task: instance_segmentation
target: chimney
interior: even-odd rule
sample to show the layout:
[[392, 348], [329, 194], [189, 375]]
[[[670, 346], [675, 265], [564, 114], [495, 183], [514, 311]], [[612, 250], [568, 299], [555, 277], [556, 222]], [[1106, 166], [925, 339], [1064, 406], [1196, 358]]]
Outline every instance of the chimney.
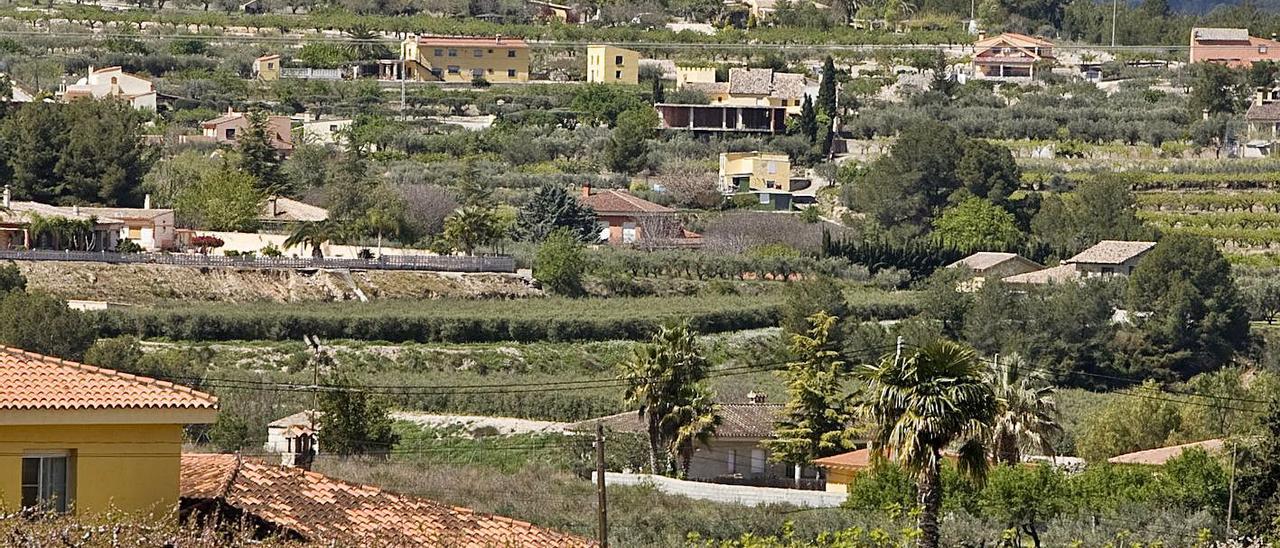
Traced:
[[150, 210], [152, 207], [151, 194], [147, 193], [144, 197], [144, 202], [143, 209]]
[[7, 208], [11, 207], [11, 190], [9, 185], [5, 185], [3, 188], [2, 201], [0, 201], [0, 205], [7, 209]]
[[273, 196], [268, 199], [268, 211], [270, 216], [274, 217], [278, 215], [277, 208], [277, 196]]
[[582, 184], [581, 195], [583, 199], [591, 197], [591, 191], [592, 189], [590, 183]]
[[986, 31], [984, 30], [979, 30], [977, 35], [979, 41], [987, 39], [986, 38]]
[[72, 206], [72, 210], [74, 215], [80, 215], [80, 208], [78, 204]]
[[746, 396], [749, 403], [760, 404], [766, 403], [767, 395], [763, 393], [757, 393], [751, 390]]
[[315, 411], [307, 411], [308, 424], [289, 426], [285, 433], [286, 449], [281, 455], [281, 466], [299, 468], [305, 470], [310, 470], [318, 450], [318, 428]]
[[495, 35], [495, 40], [496, 44], [502, 44], [502, 33], [501, 35], [500, 33]]

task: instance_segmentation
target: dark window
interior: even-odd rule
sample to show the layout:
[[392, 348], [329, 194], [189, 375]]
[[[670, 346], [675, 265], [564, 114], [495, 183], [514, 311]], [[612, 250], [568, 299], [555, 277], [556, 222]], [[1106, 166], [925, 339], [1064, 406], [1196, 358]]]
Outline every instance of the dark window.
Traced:
[[456, 57], [458, 53], [456, 49], [449, 49], [448, 52], [448, 56], [451, 57]]
[[622, 65], [623, 63], [623, 56], [619, 55], [615, 57], [615, 65]]
[[32, 456], [22, 458], [22, 477], [21, 492], [23, 508], [34, 508], [62, 513], [68, 510], [68, 456], [62, 456]]
[[236, 131], [235, 128], [227, 128], [225, 131], [225, 139], [230, 140], [236, 139], [235, 138]]
[[510, 58], [515, 58], [516, 56], [516, 51], [514, 50], [508, 50], [507, 53], [507, 57]]
[[449, 65], [447, 68], [448, 73], [451, 74], [459, 74], [460, 70], [460, 67], [456, 65]]
[[438, 48], [434, 49], [434, 55], [435, 57], [439, 57], [444, 55], [444, 50], [441, 48]]
[[510, 78], [515, 78], [518, 72], [514, 69], [508, 69], [507, 72], [507, 76]]

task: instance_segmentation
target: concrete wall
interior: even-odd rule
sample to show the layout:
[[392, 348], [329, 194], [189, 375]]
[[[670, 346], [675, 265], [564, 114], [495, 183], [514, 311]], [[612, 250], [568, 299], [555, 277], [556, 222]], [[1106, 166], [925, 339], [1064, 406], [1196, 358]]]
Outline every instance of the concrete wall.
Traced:
[[[263, 248], [273, 245], [282, 251], [286, 257], [311, 257], [311, 247], [301, 246], [286, 247], [284, 243], [290, 236], [283, 234], [248, 233], [205, 231], [195, 231], [194, 236], [214, 236], [225, 242], [223, 247], [211, 250], [210, 254], [225, 255], [226, 251], [247, 252], [260, 252]], [[357, 246], [326, 243], [320, 247], [326, 258], [357, 258], [359, 250], [368, 249], [376, 254], [378, 250], [375, 246]], [[383, 247], [382, 254], [389, 256], [432, 256], [437, 254], [426, 250]]]
[[677, 66], [676, 72], [677, 80], [677, 88], [687, 83], [712, 83], [716, 82], [716, 71], [714, 67], [693, 67]]
[[172, 515], [177, 508], [182, 430], [181, 425], [139, 424], [135, 425], [16, 425], [0, 426], [0, 507], [6, 512], [16, 510], [22, 500], [22, 456], [34, 453], [65, 452], [69, 455], [67, 484], [74, 511], [79, 514], [101, 513], [112, 509], [130, 513]]
[[643, 474], [630, 474], [606, 472], [605, 477], [606, 485], [651, 485], [662, 492], [696, 499], [749, 506], [784, 503], [802, 507], [827, 508], [840, 506], [846, 499], [846, 494], [804, 490], [728, 485], [679, 480], [672, 478]]
[[587, 81], [594, 83], [637, 85], [640, 54], [634, 51], [607, 45], [594, 45], [587, 48]]

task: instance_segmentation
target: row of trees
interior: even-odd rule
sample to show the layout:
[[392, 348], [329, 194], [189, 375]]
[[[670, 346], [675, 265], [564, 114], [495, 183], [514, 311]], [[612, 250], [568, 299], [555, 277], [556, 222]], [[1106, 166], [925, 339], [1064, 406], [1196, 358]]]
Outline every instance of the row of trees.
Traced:
[[[1052, 451], [1047, 436], [1059, 430], [1052, 389], [1023, 377], [1015, 360], [988, 367], [972, 349], [946, 340], [892, 352], [873, 365], [856, 366], [846, 361], [832, 335], [838, 319], [822, 311], [811, 317], [809, 331], [791, 336], [790, 352], [797, 358], [780, 375], [787, 383], [788, 401], [772, 438], [766, 441], [773, 460], [798, 465], [852, 449], [860, 436], [870, 439], [872, 451], [905, 467], [918, 478], [922, 546], [939, 545], [938, 521], [942, 497], [940, 478], [944, 451], [957, 445], [962, 471], [979, 480], [986, 474], [989, 458], [1004, 464], [1017, 464], [1024, 450]], [[626, 384], [625, 397], [645, 422], [650, 446], [650, 466], [657, 474], [672, 470], [669, 463], [679, 463], [678, 473], [687, 473], [693, 445], [711, 438], [720, 420], [707, 379], [713, 370], [687, 323], [662, 329], [649, 344], [639, 347], [632, 358], [620, 365], [620, 377]]]

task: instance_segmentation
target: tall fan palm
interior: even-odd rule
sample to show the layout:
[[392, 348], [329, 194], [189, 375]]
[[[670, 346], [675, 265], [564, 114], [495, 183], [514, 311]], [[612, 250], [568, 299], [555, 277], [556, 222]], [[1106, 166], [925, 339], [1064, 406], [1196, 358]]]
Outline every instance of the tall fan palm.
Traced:
[[684, 395], [682, 404], [676, 406], [662, 420], [664, 429], [672, 431], [671, 452], [679, 462], [681, 478], [688, 477], [692, 457], [697, 443], [707, 447], [722, 421], [719, 411], [719, 407], [715, 402], [715, 393], [699, 383], [688, 388], [688, 393]]
[[[709, 362], [702, 353], [694, 332], [687, 321], [679, 324], [661, 327], [650, 343], [636, 348], [632, 357], [620, 364], [621, 372], [620, 378], [628, 385], [623, 395], [628, 403], [636, 407], [639, 415], [645, 422], [649, 441], [651, 470], [655, 473], [665, 473], [673, 438], [688, 419], [699, 418], [705, 415], [706, 404], [698, 404], [699, 412], [677, 412], [682, 407], [695, 407], [694, 402], [701, 396], [699, 384], [705, 379], [709, 368]], [[697, 428], [691, 428], [685, 438], [694, 439]]]
[[1025, 365], [1021, 357], [1015, 354], [995, 361], [990, 372], [990, 383], [999, 402], [998, 410], [990, 437], [991, 452], [995, 461], [1011, 465], [1019, 463], [1023, 452], [1038, 451], [1047, 455], [1053, 455], [1054, 451], [1048, 435], [1063, 431], [1057, 420], [1058, 410], [1054, 399], [1055, 389], [1047, 384], [1036, 383], [1022, 375]]
[[985, 370], [973, 349], [949, 341], [939, 341], [929, 344], [904, 357], [887, 356], [877, 365], [866, 366], [862, 373], [868, 385], [864, 410], [873, 424], [870, 449], [881, 456], [887, 451], [892, 459], [917, 476], [918, 498], [922, 511], [919, 517], [920, 546], [935, 548], [939, 545], [938, 521], [942, 497], [940, 470], [943, 450], [956, 443], [960, 444], [958, 465], [961, 473], [979, 481], [985, 478], [987, 463], [982, 435], [992, 427], [997, 410], [997, 400], [985, 377]]

